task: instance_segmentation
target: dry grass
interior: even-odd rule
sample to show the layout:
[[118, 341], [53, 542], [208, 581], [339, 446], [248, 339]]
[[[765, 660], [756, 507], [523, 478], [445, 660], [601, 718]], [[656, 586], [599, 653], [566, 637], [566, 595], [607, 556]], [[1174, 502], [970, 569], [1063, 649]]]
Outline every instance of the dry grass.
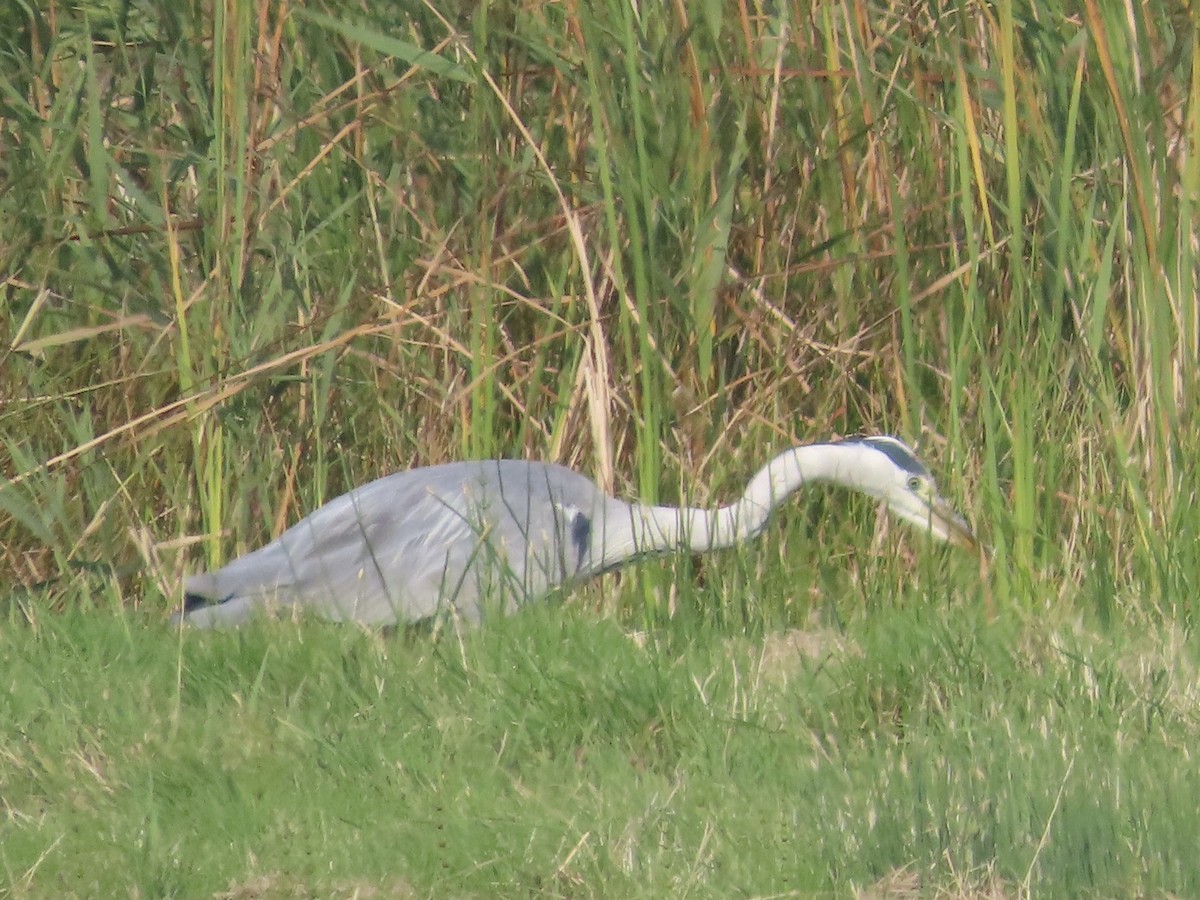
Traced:
[[958, 877], [949, 885], [940, 882], [931, 889], [922, 886], [922, 879], [916, 871], [906, 867], [895, 870], [867, 888], [855, 893], [856, 900], [911, 900], [915, 898], [934, 898], [938, 900], [1007, 900], [1029, 896], [1028, 889], [1020, 890], [1014, 886], [1006, 884], [992, 872], [973, 873], [971, 877]]

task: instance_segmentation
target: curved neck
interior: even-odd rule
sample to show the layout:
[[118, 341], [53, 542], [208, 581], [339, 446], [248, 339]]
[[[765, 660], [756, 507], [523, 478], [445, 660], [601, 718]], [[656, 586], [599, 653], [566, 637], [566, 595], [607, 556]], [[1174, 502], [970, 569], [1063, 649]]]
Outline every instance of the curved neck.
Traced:
[[811, 482], [830, 482], [861, 490], [868, 489], [857, 475], [863, 461], [863, 454], [872, 452], [855, 443], [841, 444], [816, 444], [789, 449], [773, 459], [752, 477], [742, 496], [735, 503], [712, 510], [686, 507], [653, 507], [629, 505], [630, 519], [605, 522], [599, 569], [608, 568], [634, 556], [683, 550], [698, 552], [730, 546], [755, 536], [763, 529], [773, 509], [804, 484]]

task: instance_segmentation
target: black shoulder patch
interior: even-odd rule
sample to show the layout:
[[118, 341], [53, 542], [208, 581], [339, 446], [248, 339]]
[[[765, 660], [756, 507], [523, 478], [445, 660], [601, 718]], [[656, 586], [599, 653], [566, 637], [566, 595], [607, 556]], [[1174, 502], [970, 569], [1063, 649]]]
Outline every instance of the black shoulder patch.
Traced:
[[930, 474], [928, 469], [913, 453], [910, 449], [897, 439], [885, 436], [872, 436], [874, 437], [855, 438], [851, 440], [868, 446], [884, 454], [898, 467], [913, 474], [928, 478]]
[[576, 552], [576, 569], [581, 568], [585, 563], [590, 545], [591, 533], [591, 520], [581, 512], [577, 512], [570, 525], [570, 538]]
[[224, 600], [219, 600], [199, 594], [187, 592], [185, 594], [183, 612], [185, 615], [203, 607], [217, 605]]

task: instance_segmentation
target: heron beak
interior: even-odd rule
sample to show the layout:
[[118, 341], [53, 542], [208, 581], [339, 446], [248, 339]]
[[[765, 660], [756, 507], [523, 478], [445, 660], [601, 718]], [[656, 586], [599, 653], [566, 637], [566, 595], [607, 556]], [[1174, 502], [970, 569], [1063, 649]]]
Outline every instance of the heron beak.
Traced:
[[979, 549], [979, 543], [967, 522], [948, 501], [940, 497], [934, 497], [930, 504], [930, 529], [936, 536], [949, 543], [973, 551]]

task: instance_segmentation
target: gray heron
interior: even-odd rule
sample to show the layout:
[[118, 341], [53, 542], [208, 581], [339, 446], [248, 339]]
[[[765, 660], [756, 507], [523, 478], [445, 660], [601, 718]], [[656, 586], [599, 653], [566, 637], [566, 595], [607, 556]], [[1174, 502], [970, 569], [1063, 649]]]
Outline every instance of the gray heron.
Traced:
[[509, 613], [524, 602], [570, 587], [640, 557], [682, 551], [701, 552], [733, 545], [759, 535], [775, 507], [804, 484], [824, 482], [843, 486], [876, 498], [894, 514], [937, 539], [971, 549], [978, 545], [967, 523], [939, 493], [929, 470], [905, 444], [894, 437], [871, 436], [794, 447], [778, 455], [756, 473], [737, 502], [715, 509], [642, 505], [608, 497], [587, 477], [560, 465], [514, 460], [456, 462], [395, 473], [349, 491], [311, 513], [273, 541], [215, 571], [193, 575], [186, 581], [184, 606], [174, 619], [200, 628], [235, 627], [263, 610], [295, 608], [331, 620], [376, 625], [415, 623], [447, 612], [475, 622], [491, 607]]

